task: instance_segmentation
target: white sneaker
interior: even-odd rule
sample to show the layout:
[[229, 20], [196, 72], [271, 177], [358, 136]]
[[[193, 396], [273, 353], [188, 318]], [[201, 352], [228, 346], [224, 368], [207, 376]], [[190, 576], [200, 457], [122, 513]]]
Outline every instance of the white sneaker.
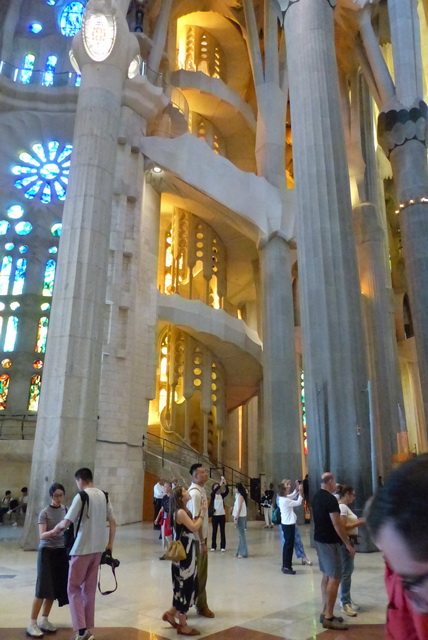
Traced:
[[350, 604], [344, 604], [341, 608], [342, 611], [348, 616], [353, 617], [357, 616], [357, 612], [354, 610]]
[[79, 635], [79, 632], [77, 632], [73, 640], [95, 640], [95, 638], [89, 629], [87, 629], [83, 635]]
[[225, 552], [225, 549], [223, 548], [222, 547], [221, 552]]
[[352, 601], [352, 598], [351, 600], [351, 604], [352, 608], [356, 611], [359, 611], [361, 607]]
[[217, 550], [215, 548], [211, 548], [210, 550], [211, 552], [215, 552]]
[[47, 621], [41, 623], [39, 626], [40, 629], [44, 632], [53, 633], [57, 631], [57, 629], [49, 620], [45, 620]]
[[27, 628], [26, 630], [26, 634], [31, 637], [40, 638], [44, 636], [43, 632], [41, 630], [38, 626], [37, 623], [31, 623]]

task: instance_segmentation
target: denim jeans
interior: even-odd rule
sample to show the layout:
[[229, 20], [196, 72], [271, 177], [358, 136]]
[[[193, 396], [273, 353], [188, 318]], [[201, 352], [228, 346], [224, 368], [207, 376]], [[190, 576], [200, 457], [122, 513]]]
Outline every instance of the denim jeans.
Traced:
[[[295, 531], [294, 550], [298, 559], [302, 559], [306, 557], [306, 555], [304, 547], [299, 530], [297, 525], [295, 525]], [[281, 526], [280, 528], [282, 545], [283, 546], [285, 541], [284, 534]]]
[[247, 557], [248, 555], [248, 551], [247, 546], [245, 529], [246, 517], [238, 517], [237, 528], [239, 536], [239, 540], [237, 552], [236, 556], [240, 556]]
[[343, 543], [340, 547], [342, 558], [342, 578], [340, 586], [340, 600], [342, 604], [351, 604], [351, 596], [350, 592], [351, 586], [351, 578], [354, 568], [354, 556], [351, 556]]

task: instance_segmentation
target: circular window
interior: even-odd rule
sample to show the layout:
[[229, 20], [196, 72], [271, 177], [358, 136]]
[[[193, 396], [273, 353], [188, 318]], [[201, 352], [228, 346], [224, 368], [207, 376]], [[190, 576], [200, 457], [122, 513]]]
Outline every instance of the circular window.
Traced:
[[23, 254], [27, 253], [29, 249], [27, 245], [22, 245], [19, 247], [19, 251], [22, 255]]
[[44, 311], [49, 310], [51, 305], [48, 303], [44, 303], [42, 304], [41, 305], [41, 310]]
[[58, 248], [55, 246], [53, 246], [49, 248], [49, 253], [52, 254], [56, 254], [58, 252]]
[[43, 366], [43, 361], [41, 360], [35, 360], [33, 363], [33, 367], [36, 369], [41, 369]]
[[20, 303], [16, 302], [12, 302], [10, 305], [11, 310], [15, 311], [16, 310], [20, 308]]
[[57, 223], [51, 227], [51, 232], [54, 237], [60, 237], [62, 228], [62, 224], [61, 223]]
[[9, 251], [13, 250], [15, 246], [14, 243], [13, 243], [10, 242], [5, 244], [5, 248], [8, 252]]
[[32, 226], [30, 222], [26, 221], [21, 221], [15, 225], [15, 230], [18, 235], [27, 235], [31, 232], [33, 227]]
[[8, 217], [12, 219], [18, 219], [22, 217], [24, 213], [24, 210], [22, 206], [18, 205], [13, 205], [8, 208], [7, 213]]
[[59, 166], [54, 163], [46, 163], [40, 170], [40, 175], [46, 180], [51, 180], [57, 177], [60, 172]]
[[67, 37], [72, 37], [81, 30], [84, 10], [84, 6], [81, 2], [73, 1], [66, 5], [61, 15], [60, 22], [61, 33]]
[[1, 362], [2, 367], [8, 369], [6, 368], [10, 368], [12, 365], [12, 361], [9, 359], [3, 359]]

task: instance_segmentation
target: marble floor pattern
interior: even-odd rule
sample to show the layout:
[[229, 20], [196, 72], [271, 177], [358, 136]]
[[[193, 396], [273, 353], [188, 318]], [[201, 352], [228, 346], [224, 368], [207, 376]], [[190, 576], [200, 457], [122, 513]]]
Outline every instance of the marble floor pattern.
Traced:
[[[357, 554], [352, 591], [353, 599], [362, 606], [357, 618], [347, 618], [351, 629], [346, 632], [325, 631], [319, 622], [320, 604], [320, 576], [315, 550], [309, 547], [309, 527], [301, 525], [300, 529], [308, 554], [314, 561], [313, 567], [303, 566], [295, 560], [296, 577], [283, 575], [280, 570], [281, 555], [279, 529], [265, 530], [262, 522], [249, 522], [247, 535], [250, 556], [247, 560], [234, 558], [237, 542], [237, 534], [232, 524], [227, 524], [227, 549], [225, 553], [209, 552], [208, 603], [217, 616], [213, 619], [199, 618], [193, 608], [188, 615], [190, 624], [200, 630], [202, 638], [214, 640], [304, 640], [320, 638], [324, 640], [379, 640], [384, 637], [386, 598], [383, 582], [383, 562], [380, 553]], [[159, 561], [161, 550], [158, 534], [150, 525], [139, 523], [118, 528], [114, 554], [122, 562], [117, 572], [119, 587], [117, 592], [108, 596], [97, 595], [95, 640], [167, 640], [179, 637], [174, 629], [161, 620], [161, 616], [171, 603], [171, 569], [169, 561]], [[21, 551], [19, 544], [19, 528], [0, 527], [0, 640], [23, 640], [33, 598], [36, 575], [36, 553]], [[59, 608], [54, 605], [50, 619], [59, 629], [56, 634], [44, 636], [62, 640], [70, 640], [72, 633], [68, 607]], [[102, 589], [111, 588], [107, 568], [102, 569]]]

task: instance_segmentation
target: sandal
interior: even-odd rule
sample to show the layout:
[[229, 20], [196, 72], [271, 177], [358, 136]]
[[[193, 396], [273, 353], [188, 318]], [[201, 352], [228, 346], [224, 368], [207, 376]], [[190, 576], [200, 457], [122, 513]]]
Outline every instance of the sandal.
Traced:
[[167, 612], [165, 612], [162, 617], [162, 620], [169, 623], [173, 628], [178, 628], [179, 626], [174, 617], [171, 613]]

